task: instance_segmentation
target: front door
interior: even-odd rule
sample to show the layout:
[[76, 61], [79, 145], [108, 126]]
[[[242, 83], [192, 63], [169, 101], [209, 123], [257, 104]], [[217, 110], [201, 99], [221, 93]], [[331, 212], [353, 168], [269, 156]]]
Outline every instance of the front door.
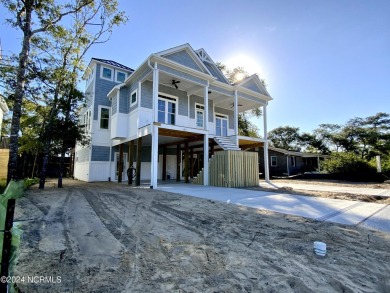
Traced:
[[216, 117], [216, 135], [219, 136], [227, 136], [227, 132], [228, 122], [227, 117], [222, 116], [218, 115]]
[[[121, 171], [122, 173], [122, 181], [126, 181], [127, 179], [127, 172], [128, 164], [127, 153], [124, 153], [123, 156], [123, 160], [122, 165], [123, 167]], [[115, 174], [115, 180], [118, 180], [119, 168], [119, 153], [116, 152], [115, 155], [115, 167], [116, 165]]]

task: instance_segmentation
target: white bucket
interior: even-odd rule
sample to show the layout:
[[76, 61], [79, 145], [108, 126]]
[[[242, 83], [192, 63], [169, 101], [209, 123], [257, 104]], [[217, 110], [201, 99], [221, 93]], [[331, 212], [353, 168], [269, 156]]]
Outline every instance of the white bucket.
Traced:
[[314, 251], [317, 255], [324, 256], [326, 255], [326, 243], [318, 241], [315, 241], [314, 244]]

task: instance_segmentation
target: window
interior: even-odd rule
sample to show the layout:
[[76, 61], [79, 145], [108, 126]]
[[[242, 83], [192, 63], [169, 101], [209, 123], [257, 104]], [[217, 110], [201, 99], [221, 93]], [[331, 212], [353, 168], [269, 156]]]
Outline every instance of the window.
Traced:
[[90, 132], [91, 128], [91, 109], [88, 109], [85, 113], [83, 118], [84, 126], [84, 130], [86, 133]]
[[130, 105], [132, 106], [137, 103], [137, 90], [136, 90], [132, 92], [130, 96]]
[[227, 116], [224, 115], [216, 114], [216, 135], [219, 136], [227, 136], [228, 126], [228, 120]]
[[295, 156], [291, 156], [290, 158], [291, 166], [294, 167], [295, 167], [296, 163], [296, 161]]
[[101, 78], [106, 79], [112, 81], [113, 79], [112, 71], [114, 70], [111, 69], [106, 67], [102, 67]]
[[100, 110], [100, 128], [103, 129], [108, 129], [109, 125], [109, 108], [105, 108], [101, 107]]
[[176, 106], [176, 99], [165, 96], [159, 95], [158, 106], [158, 122], [174, 125], [175, 124]]
[[196, 112], [196, 126], [200, 128], [203, 128], [204, 126], [204, 106], [199, 104], [195, 104]]
[[116, 82], [124, 82], [126, 78], [126, 73], [120, 71], [116, 71]]
[[271, 156], [271, 166], [275, 167], [276, 165], [277, 167], [277, 157], [275, 156]]

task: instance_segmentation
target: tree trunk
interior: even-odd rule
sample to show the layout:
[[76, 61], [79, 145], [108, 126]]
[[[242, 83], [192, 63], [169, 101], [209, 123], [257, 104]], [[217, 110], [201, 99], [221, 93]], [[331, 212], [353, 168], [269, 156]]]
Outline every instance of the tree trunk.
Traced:
[[20, 119], [25, 88], [27, 66], [30, 50], [30, 44], [32, 35], [31, 28], [31, 20], [33, 1], [25, 1], [25, 22], [22, 28], [23, 32], [23, 40], [22, 49], [19, 55], [19, 62], [17, 72], [17, 76], [13, 107], [12, 112], [13, 110], [10, 135], [10, 143], [9, 148], [10, 148], [8, 168], [7, 179], [7, 183], [13, 180], [18, 180], [18, 138], [20, 127]]
[[64, 160], [65, 154], [64, 143], [63, 146], [61, 150], [60, 164], [59, 168], [58, 181], [58, 188], [62, 188], [63, 186], [62, 181], [64, 169]]
[[[12, 108], [13, 113], [11, 125], [10, 138], [10, 149], [7, 178], [7, 184], [12, 180], [18, 180], [18, 138], [20, 127], [20, 118], [25, 88], [27, 64], [30, 51], [30, 43], [32, 35], [31, 28], [31, 19], [34, 2], [33, 0], [27, 0], [24, 2], [25, 8], [25, 20], [22, 28], [23, 34], [23, 41], [22, 50], [19, 55], [19, 61], [16, 80], [16, 84], [13, 109]], [[9, 273], [9, 265], [10, 259], [12, 234], [9, 232], [4, 233], [2, 256], [1, 273], [1, 277], [7, 277]], [[15, 199], [10, 199], [7, 204], [5, 229], [5, 231], [11, 231], [13, 224], [15, 205]], [[0, 292], [7, 292], [7, 282], [0, 282]]]

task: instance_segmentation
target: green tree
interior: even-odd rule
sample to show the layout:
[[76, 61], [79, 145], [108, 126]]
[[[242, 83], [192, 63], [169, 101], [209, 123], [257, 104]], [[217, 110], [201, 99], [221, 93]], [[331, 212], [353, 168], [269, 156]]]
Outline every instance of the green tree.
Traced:
[[18, 29], [23, 33], [21, 50], [19, 54], [18, 65], [16, 71], [16, 81], [14, 98], [12, 110], [13, 110], [11, 126], [10, 141], [10, 153], [7, 179], [8, 183], [12, 179], [17, 179], [18, 175], [18, 136], [20, 128], [20, 120], [22, 109], [22, 103], [25, 96], [25, 86], [28, 81], [27, 76], [29, 57], [31, 48], [31, 44], [39, 39], [39, 34], [52, 31], [62, 20], [66, 16], [71, 15], [79, 11], [84, 7], [93, 3], [93, 0], [76, 1], [72, 2], [59, 4], [52, 0], [39, 1], [33, 0], [26, 0], [22, 1], [12, 0], [1, 0], [1, 3], [14, 17], [7, 19], [7, 23], [13, 27]]
[[268, 133], [268, 137], [272, 145], [272, 146], [288, 150], [296, 151], [300, 151], [301, 147], [300, 146], [300, 139], [299, 128], [297, 127], [286, 126], [282, 126], [274, 129]]

